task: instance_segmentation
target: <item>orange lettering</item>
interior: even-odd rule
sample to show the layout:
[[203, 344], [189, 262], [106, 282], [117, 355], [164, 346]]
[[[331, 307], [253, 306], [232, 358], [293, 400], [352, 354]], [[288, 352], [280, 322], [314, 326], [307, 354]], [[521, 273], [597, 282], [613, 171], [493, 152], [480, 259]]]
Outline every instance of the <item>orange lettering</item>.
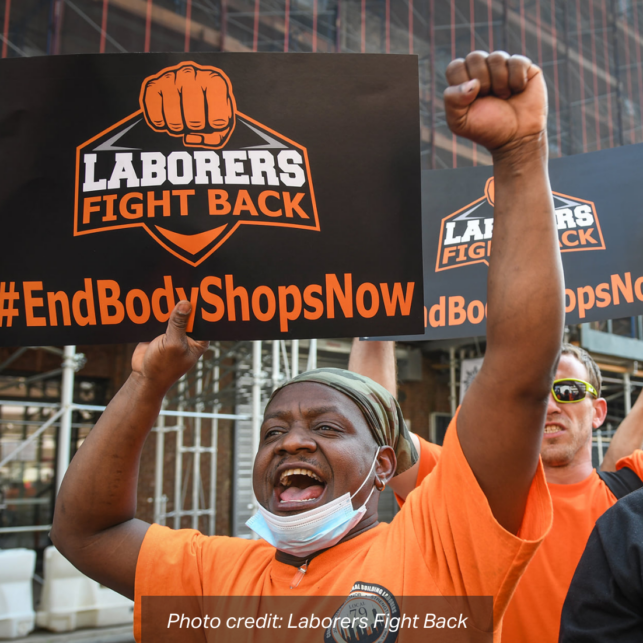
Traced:
[[323, 314], [324, 309], [322, 300], [313, 296], [313, 294], [317, 294], [321, 297], [323, 291], [321, 285], [313, 284], [305, 288], [303, 296], [305, 305], [315, 310], [313, 311], [304, 310], [304, 316], [306, 319], [315, 320], [320, 318]]
[[215, 286], [220, 289], [222, 288], [222, 283], [220, 278], [209, 276], [201, 280], [200, 288], [201, 296], [205, 302], [215, 307], [216, 311], [211, 313], [202, 308], [201, 313], [204, 320], [210, 322], [217, 322], [222, 319], [225, 312], [225, 307], [222, 298], [208, 290], [210, 286]]
[[578, 304], [579, 316], [581, 319], [585, 318], [585, 312], [590, 309], [594, 307], [595, 301], [595, 297], [593, 287], [589, 286], [577, 288], [578, 298], [577, 297]]
[[[360, 285], [356, 293], [356, 306], [360, 315], [365, 318], [371, 318], [376, 315], [379, 309], [379, 292], [374, 284], [366, 282]], [[367, 309], [364, 303], [364, 297], [367, 291], [370, 295], [371, 299], [371, 306]]]
[[260, 193], [258, 200], [259, 207], [262, 213], [268, 216], [273, 217], [278, 217], [282, 216], [283, 212], [281, 209], [275, 211], [271, 210], [267, 207], [266, 201], [268, 197], [272, 197], [278, 199], [280, 198], [279, 193], [271, 190], [267, 190]]
[[60, 303], [63, 320], [63, 324], [66, 326], [71, 326], [71, 318], [70, 313], [69, 302], [66, 292], [60, 291], [55, 293], [51, 292], [47, 293], [48, 306], [49, 310], [49, 318], [51, 326], [57, 326], [58, 324], [57, 318], [56, 303]]
[[[467, 317], [470, 322], [474, 324], [478, 324], [484, 319], [485, 313], [485, 307], [481, 301], [477, 300], [473, 300], [467, 307]], [[477, 309], [477, 313], [474, 312], [474, 309]]]
[[614, 305], [619, 305], [620, 303], [619, 290], [623, 295], [628, 304], [633, 302], [633, 296], [631, 274], [632, 273], [628, 272], [625, 275], [625, 282], [621, 279], [619, 275], [611, 275], [611, 280]]
[[209, 211], [209, 215], [225, 215], [231, 213], [232, 207], [228, 200], [228, 193], [226, 190], [214, 189], [208, 189]]
[[90, 218], [92, 213], [100, 211], [100, 204], [99, 204], [102, 199], [99, 195], [94, 197], [84, 197], [83, 220], [83, 224], [87, 224], [90, 223]]
[[[297, 286], [293, 285], [286, 287], [280, 286], [278, 290], [279, 302], [280, 330], [282, 332], [288, 332], [288, 322], [296, 320], [300, 316], [302, 309], [302, 303], [300, 291]], [[293, 305], [292, 310], [288, 310], [287, 299], [289, 294], [293, 299]]]
[[[126, 297], [125, 307], [129, 319], [136, 324], [144, 324], [149, 320], [151, 313], [151, 309], [149, 300], [146, 294], [142, 290], [134, 289], [129, 291]], [[140, 301], [141, 315], [137, 314], [134, 304], [135, 300]]]
[[46, 318], [44, 317], [36, 317], [34, 313], [34, 308], [43, 306], [44, 302], [43, 298], [33, 296], [33, 291], [39, 291], [43, 289], [43, 285], [42, 281], [28, 281], [23, 283], [23, 287], [25, 306], [25, 310], [27, 326], [31, 326], [42, 327], [47, 325]]
[[[180, 216], [188, 216], [188, 196], [195, 196], [195, 190], [180, 189], [182, 190], [173, 190], [172, 193], [173, 196], [178, 196], [180, 200]], [[192, 320], [194, 315], [194, 308], [192, 314]]]
[[249, 321], [250, 317], [249, 312], [249, 303], [247, 290], [241, 286], [234, 288], [232, 275], [226, 275], [225, 279], [226, 295], [229, 321], [236, 321], [235, 297], [238, 297], [241, 303], [241, 312], [243, 321]]
[[246, 210], [250, 212], [251, 216], [259, 216], [257, 211], [247, 190], [239, 190], [235, 204], [233, 215], [240, 215], [243, 210]]
[[449, 297], [449, 326], [459, 325], [465, 322], [467, 317], [466, 312], [464, 307], [465, 301], [464, 297], [460, 296]]
[[405, 296], [402, 291], [402, 283], [396, 282], [393, 286], [392, 296], [389, 295], [389, 289], [387, 283], [380, 283], [380, 287], [382, 291], [383, 301], [387, 316], [395, 316], [396, 305], [399, 301], [400, 311], [403, 316], [409, 316], [414, 290], [414, 282], [407, 282], [406, 292]]
[[611, 303], [611, 296], [609, 292], [609, 284], [605, 283], [600, 283], [596, 288], [596, 292], [595, 292], [597, 300], [596, 303], [597, 307], [602, 308], [609, 306]]
[[439, 299], [439, 303], [431, 306], [429, 313], [429, 322], [432, 328], [445, 326], [446, 320], [446, 297], [442, 296]]
[[571, 246], [571, 247], [579, 245], [578, 241], [571, 242], [569, 238], [572, 235], [578, 236], [578, 232], [575, 230], [568, 230], [561, 235], [562, 241], [565, 246]]
[[565, 289], [565, 294], [569, 299], [569, 303], [570, 304], [566, 305], [565, 312], [568, 313], [572, 312], [576, 306], [576, 296], [573, 290], [569, 289]]
[[293, 211], [296, 211], [299, 216], [304, 219], [309, 219], [309, 216], [305, 212], [299, 205], [300, 201], [305, 195], [305, 193], [297, 193], [294, 199], [291, 201], [291, 196], [289, 192], [282, 192], [283, 197], [284, 207], [286, 214], [287, 218], [293, 218]]
[[342, 291], [337, 278], [335, 274], [326, 274], [327, 318], [332, 319], [335, 317], [334, 298], [336, 296], [345, 318], [353, 318], [352, 287], [352, 275], [348, 273], [344, 275], [344, 291]]
[[162, 216], [169, 217], [171, 213], [170, 191], [165, 189], [162, 193], [162, 198], [157, 200], [154, 191], [147, 191], [147, 218], [155, 218], [155, 210], [157, 206], [162, 206]]
[[[143, 216], [143, 205], [142, 203], [143, 197], [142, 193], [135, 192], [127, 194], [121, 199], [119, 209], [121, 215], [125, 218], [130, 220], [142, 218]], [[128, 209], [129, 201], [135, 198], [141, 200], [141, 202], [132, 204], [131, 209]]]
[[119, 195], [114, 194], [112, 195], [104, 195], [103, 199], [106, 203], [106, 213], [101, 220], [104, 222], [116, 221], [117, 219], [114, 213], [114, 203], [118, 196]]
[[579, 238], [581, 245], [585, 245], [588, 243], [592, 243], [596, 244], [596, 242], [591, 235], [595, 228], [590, 228], [586, 230], [582, 229], [579, 229]]
[[[84, 278], [85, 290], [76, 291], [72, 299], [72, 308], [74, 319], [79, 326], [96, 325], [96, 321], [95, 306], [93, 296], [92, 279]], [[87, 313], [85, 316], [81, 309], [81, 305], [84, 301]]]
[[[152, 295], [152, 310], [155, 317], [159, 322], [167, 322], [175, 305], [174, 291], [171, 276], [164, 276], [164, 288], [159, 288], [154, 291]], [[166, 312], [162, 311], [160, 305], [161, 299], [164, 299], [166, 303]]]
[[[276, 310], [276, 301], [274, 293], [271, 288], [264, 286], [259, 286], [253, 291], [252, 300], [252, 309], [256, 318], [264, 322], [270, 321], [274, 317]], [[268, 304], [265, 314], [261, 309], [261, 296], [265, 296]]]
[[[101, 321], [102, 325], [108, 325], [119, 324], [124, 320], [125, 314], [124, 305], [119, 301], [120, 291], [120, 286], [115, 280], [97, 280], [97, 288]], [[114, 308], [115, 312], [111, 315], [109, 308]]]

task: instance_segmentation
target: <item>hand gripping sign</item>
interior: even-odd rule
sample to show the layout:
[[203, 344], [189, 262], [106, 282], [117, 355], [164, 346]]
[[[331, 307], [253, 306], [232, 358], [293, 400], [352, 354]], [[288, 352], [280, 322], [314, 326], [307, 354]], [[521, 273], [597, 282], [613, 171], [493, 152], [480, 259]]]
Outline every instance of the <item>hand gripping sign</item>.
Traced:
[[199, 265], [226, 242], [242, 225], [277, 226], [319, 232], [320, 227], [306, 148], [238, 111], [230, 79], [221, 69], [188, 61], [165, 69], [143, 80], [139, 100], [141, 109], [78, 147], [76, 179], [75, 236], [128, 228], [143, 228], [153, 239], [174, 256], [193, 266]]

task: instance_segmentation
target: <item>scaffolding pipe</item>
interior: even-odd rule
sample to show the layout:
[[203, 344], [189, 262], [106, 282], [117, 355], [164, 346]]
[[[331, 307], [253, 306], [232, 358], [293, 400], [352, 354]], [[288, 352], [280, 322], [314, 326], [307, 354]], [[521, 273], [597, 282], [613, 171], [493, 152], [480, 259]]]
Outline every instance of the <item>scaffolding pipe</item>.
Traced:
[[456, 375], [456, 363], [455, 350], [454, 346], [449, 348], [450, 382], [450, 399], [451, 415], [454, 417], [457, 409]]
[[[165, 525], [165, 516], [161, 515], [164, 513], [162, 505], [164, 465], [165, 415], [159, 415], [156, 430], [156, 444], [155, 467], [155, 486], [154, 509], [154, 521], [156, 524]], [[164, 397], [161, 409], [163, 410], [166, 405], [166, 401]]]
[[272, 390], [274, 391], [279, 384], [281, 379], [280, 362], [280, 340], [273, 340], [272, 345]]
[[309, 350], [307, 366], [307, 371], [313, 370], [317, 368], [317, 339], [310, 339]]
[[291, 344], [291, 366], [292, 378], [296, 377], [299, 373], [299, 340], [292, 339]]
[[[213, 418], [211, 426], [211, 446], [212, 450], [211, 454], [210, 471], [210, 508], [211, 512], [209, 516], [209, 535], [215, 535], [216, 525], [216, 503], [217, 481], [218, 445], [218, 418]], [[213, 348], [214, 357], [213, 380], [213, 390], [215, 402], [212, 409], [213, 413], [217, 412], [219, 408], [218, 396], [220, 384], [219, 385], [220, 369], [219, 363], [220, 355], [220, 347], [218, 341]]]
[[182, 483], [182, 471], [184, 428], [185, 430], [183, 413], [184, 407], [183, 395], [186, 387], [186, 377], [184, 374], [179, 381], [178, 386], [179, 401], [177, 405], [177, 411], [181, 414], [177, 416], [176, 460], [175, 472], [174, 497], [174, 529], [179, 529], [181, 525], [181, 519], [183, 508]]
[[[199, 492], [201, 484], [201, 435], [202, 421], [200, 417], [194, 419], [193, 457], [192, 502], [192, 529], [198, 529], [199, 525], [199, 513], [200, 505]], [[203, 392], [203, 356], [201, 356], [197, 364], [196, 396], [198, 400]], [[203, 411], [203, 402], [198, 402], [196, 406], [197, 413]]]
[[630, 374], [626, 372], [623, 375], [624, 401], [624, 408], [626, 417], [630, 413], [632, 404], [631, 403], [631, 395], [632, 387], [630, 379]]
[[58, 492], [70, 461], [70, 453], [73, 395], [74, 385], [76, 346], [65, 346], [63, 355], [62, 372], [61, 407], [63, 411], [61, 418], [57, 443], [58, 450], [57, 455], [57, 469], [56, 494]]
[[[258, 451], [260, 438], [261, 416], [261, 355], [262, 345], [261, 341], [253, 341], [253, 357], [252, 400], [252, 457], [253, 461]], [[258, 505], [258, 501], [253, 491], [254, 511], [256, 512]], [[256, 533], [252, 538], [257, 538]]]

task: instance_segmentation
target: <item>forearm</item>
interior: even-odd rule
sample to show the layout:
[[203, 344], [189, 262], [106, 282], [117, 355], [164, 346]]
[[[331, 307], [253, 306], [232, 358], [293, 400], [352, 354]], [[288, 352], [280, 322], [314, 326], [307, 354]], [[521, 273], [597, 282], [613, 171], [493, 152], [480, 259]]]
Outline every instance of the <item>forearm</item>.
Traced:
[[136, 495], [140, 457], [145, 440], [159, 412], [163, 393], [156, 391], [134, 373], [113, 399], [71, 462], [62, 484], [57, 500], [51, 539], [63, 546], [71, 540], [76, 542], [91, 538], [102, 531], [132, 519], [136, 510]]
[[488, 312], [486, 368], [491, 369], [498, 365], [508, 386], [528, 400], [546, 399], [555, 368], [564, 326], [563, 277], [547, 165], [547, 142], [545, 133], [538, 137], [494, 154], [495, 204], [493, 245], [488, 278]]
[[369, 377], [386, 388], [392, 395], [397, 396], [396, 362], [395, 353], [395, 343], [391, 341], [361, 341], [356, 337], [352, 344], [348, 367], [350, 371]]
[[601, 465], [602, 471], [616, 471], [616, 464], [620, 459], [629, 455], [637, 449], [640, 449], [643, 443], [643, 394], [639, 394], [637, 401], [620, 425], [612, 438], [610, 445]]

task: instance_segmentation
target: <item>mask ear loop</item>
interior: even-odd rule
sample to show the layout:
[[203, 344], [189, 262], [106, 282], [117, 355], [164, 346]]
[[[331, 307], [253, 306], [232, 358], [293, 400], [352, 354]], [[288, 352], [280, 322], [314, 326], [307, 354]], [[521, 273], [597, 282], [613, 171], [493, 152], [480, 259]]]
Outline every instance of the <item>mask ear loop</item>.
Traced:
[[[350, 497], [351, 500], [359, 493], [369, 479], [373, 471], [377, 461], [377, 457], [381, 449], [382, 448], [378, 447], [373, 460], [372, 464], [366, 477], [358, 489]], [[374, 486], [366, 501], [367, 502], [369, 501], [376, 486]]]

